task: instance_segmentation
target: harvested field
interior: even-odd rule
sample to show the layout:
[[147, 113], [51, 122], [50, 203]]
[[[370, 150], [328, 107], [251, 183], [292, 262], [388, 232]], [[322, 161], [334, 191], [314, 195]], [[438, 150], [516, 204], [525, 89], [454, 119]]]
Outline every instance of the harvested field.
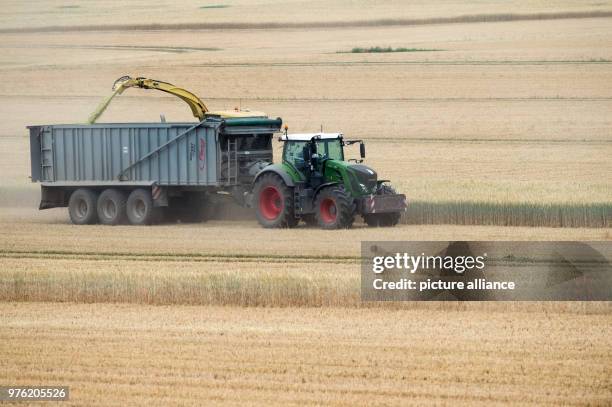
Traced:
[[0, 381], [18, 384], [51, 383], [70, 386], [72, 405], [165, 405], [179, 403], [183, 405], [221, 404], [278, 405], [437, 405], [451, 402], [455, 405], [485, 405], [514, 403], [524, 405], [607, 405], [612, 398], [610, 375], [611, 356], [609, 350], [612, 323], [610, 315], [590, 314], [418, 310], [319, 309], [295, 308], [280, 309], [209, 307], [155, 307], [112, 305], [42, 304], [0, 304], [0, 353], [11, 355], [0, 370]]
[[370, 228], [358, 223], [353, 229], [329, 231], [301, 226], [295, 229], [262, 229], [255, 220], [235, 221], [214, 221], [197, 224], [170, 224], [147, 227], [122, 226], [108, 227], [99, 225], [87, 226], [76, 226], [69, 224], [65, 210], [57, 209], [46, 211], [39, 215], [32, 209], [22, 210], [5, 208], [0, 216], [0, 247], [3, 251], [44, 252], [121, 253], [155, 254], [172, 253], [176, 254], [195, 253], [200, 255], [217, 254], [241, 255], [332, 256], [359, 256], [361, 240], [434, 240], [438, 241], [481, 240], [612, 240], [612, 230], [602, 228], [548, 228], [481, 226], [424, 225], [401, 225], [395, 228]]

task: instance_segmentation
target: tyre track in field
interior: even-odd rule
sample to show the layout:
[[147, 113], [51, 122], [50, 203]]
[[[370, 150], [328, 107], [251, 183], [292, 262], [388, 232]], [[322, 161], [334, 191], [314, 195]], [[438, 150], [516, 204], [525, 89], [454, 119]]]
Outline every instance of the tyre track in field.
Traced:
[[69, 44], [59, 45], [29, 44], [27, 45], [1, 45], [0, 49], [53, 49], [66, 49], [89, 50], [101, 50], [124, 51], [150, 51], [164, 53], [182, 53], [204, 51], [218, 51], [222, 49], [214, 47], [194, 47], [172, 46], [161, 46], [117, 45], [73, 45]]
[[266, 254], [229, 254], [171, 253], [136, 253], [114, 252], [89, 252], [67, 251], [36, 251], [14, 250], [0, 250], [0, 258], [19, 259], [77, 260], [98, 261], [118, 260], [122, 261], [183, 262], [216, 262], [239, 263], [305, 263], [309, 262], [316, 263], [330, 263], [334, 264], [357, 263], [361, 260], [358, 256], [299, 255], [293, 256]]

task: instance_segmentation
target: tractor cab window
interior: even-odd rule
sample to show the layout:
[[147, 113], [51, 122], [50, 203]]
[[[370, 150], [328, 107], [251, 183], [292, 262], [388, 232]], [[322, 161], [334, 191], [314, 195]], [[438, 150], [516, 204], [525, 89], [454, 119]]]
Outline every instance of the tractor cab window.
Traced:
[[325, 140], [317, 140], [317, 148], [318, 154], [324, 158], [342, 161], [344, 160], [342, 143], [340, 139], [329, 139]]
[[299, 170], [304, 169], [307, 165], [304, 159], [304, 149], [306, 148], [307, 142], [303, 141], [290, 141], [286, 142], [284, 152], [283, 159], [294, 166]]
[[[305, 160], [305, 151], [308, 147], [308, 141], [288, 141], [285, 145], [283, 159], [287, 162], [293, 165], [296, 169], [301, 170], [307, 168], [308, 164]], [[317, 154], [323, 159], [344, 160], [343, 149], [341, 139], [325, 139], [323, 140], [317, 140]]]

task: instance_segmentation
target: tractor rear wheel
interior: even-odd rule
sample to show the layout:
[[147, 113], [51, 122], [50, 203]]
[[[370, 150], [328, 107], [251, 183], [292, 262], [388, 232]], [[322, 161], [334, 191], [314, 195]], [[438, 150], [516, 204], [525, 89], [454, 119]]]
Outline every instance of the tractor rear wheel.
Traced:
[[[364, 221], [371, 227], [391, 227], [397, 225], [399, 221], [401, 216], [401, 212], [390, 212], [388, 213], [381, 213], [367, 214], [363, 215]], [[390, 186], [386, 185], [382, 185], [378, 191], [377, 195], [389, 195], [396, 194], [396, 191]]]
[[72, 193], [69, 200], [69, 215], [72, 223], [78, 225], [93, 224], [97, 223], [98, 217], [96, 207], [98, 195], [95, 191], [88, 189], [78, 189]]
[[292, 188], [289, 188], [279, 176], [273, 173], [268, 173], [262, 175], [257, 181], [254, 187], [254, 194], [256, 206], [256, 216], [259, 223], [266, 228], [278, 228], [295, 227], [298, 222], [294, 214], [294, 200]]
[[354, 205], [353, 200], [342, 185], [332, 185], [321, 189], [317, 195], [315, 201], [315, 215], [318, 225], [324, 229], [337, 229], [350, 228], [354, 221]]
[[110, 225], [116, 225], [125, 223], [127, 216], [126, 209], [127, 197], [125, 193], [117, 189], [106, 189], [99, 195], [97, 203], [97, 211], [99, 220], [101, 224]]

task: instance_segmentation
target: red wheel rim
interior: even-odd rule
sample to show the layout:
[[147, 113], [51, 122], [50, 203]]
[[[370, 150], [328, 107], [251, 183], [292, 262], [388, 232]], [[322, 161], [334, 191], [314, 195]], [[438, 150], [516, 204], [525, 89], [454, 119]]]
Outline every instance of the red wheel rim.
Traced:
[[326, 198], [321, 201], [320, 208], [321, 219], [326, 223], [333, 223], [336, 219], [337, 215], [337, 211], [335, 203], [333, 199], [329, 198]]
[[273, 186], [266, 186], [261, 192], [259, 198], [259, 204], [260, 212], [263, 217], [268, 220], [275, 220], [281, 213], [283, 208], [283, 204], [279, 190]]

